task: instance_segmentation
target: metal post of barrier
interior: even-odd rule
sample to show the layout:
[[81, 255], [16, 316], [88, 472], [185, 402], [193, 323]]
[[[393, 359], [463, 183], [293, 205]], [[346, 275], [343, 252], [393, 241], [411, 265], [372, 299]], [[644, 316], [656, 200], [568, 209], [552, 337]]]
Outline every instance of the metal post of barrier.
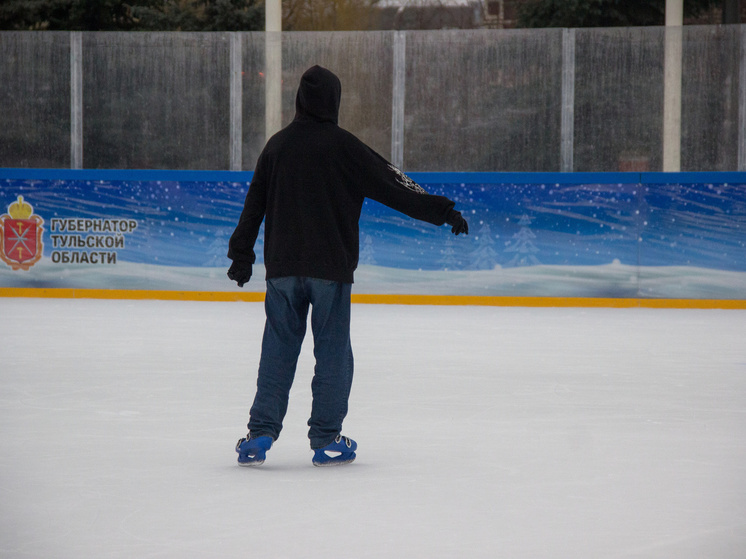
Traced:
[[666, 0], [665, 54], [664, 69], [663, 161], [663, 172], [679, 172], [681, 167], [681, 124], [682, 60], [683, 22], [683, 0]]
[[741, 60], [739, 64], [738, 91], [738, 171], [746, 171], [746, 25], [741, 25]]
[[399, 168], [403, 168], [404, 134], [404, 116], [406, 69], [406, 37], [405, 32], [399, 31], [395, 31], [393, 45], [393, 77], [392, 100], [391, 151], [391, 159], [393, 164]]
[[282, 9], [280, 0], [266, 0], [265, 5], [265, 138], [268, 139], [281, 128], [282, 122]]
[[574, 95], [575, 73], [575, 29], [563, 29], [562, 52], [562, 97], [561, 120], [561, 172], [572, 172], [574, 165], [574, 155], [573, 151], [574, 145]]
[[70, 167], [73, 169], [82, 169], [83, 165], [83, 92], [82, 69], [82, 32], [71, 32], [70, 37], [70, 47], [71, 91], [71, 158]]
[[242, 50], [241, 34], [236, 32], [229, 33], [230, 41], [230, 161], [230, 170], [235, 171], [240, 171], [242, 167]]

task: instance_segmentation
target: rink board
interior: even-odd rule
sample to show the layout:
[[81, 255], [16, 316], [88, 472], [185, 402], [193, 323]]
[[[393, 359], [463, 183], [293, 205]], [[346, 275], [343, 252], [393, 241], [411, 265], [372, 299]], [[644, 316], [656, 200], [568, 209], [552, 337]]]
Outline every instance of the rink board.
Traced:
[[[443, 304], [559, 304], [564, 300], [577, 300], [593, 307], [595, 302], [624, 306], [686, 306], [742, 306], [746, 296], [746, 173], [411, 173], [428, 192], [453, 198], [470, 223], [470, 235], [454, 237], [449, 229], [415, 221], [368, 199], [360, 219], [360, 260], [353, 291], [359, 302], [389, 302]], [[228, 300], [263, 300], [263, 230], [256, 245], [257, 261], [253, 280], [241, 290], [227, 279], [227, 243], [240, 214], [252, 172], [63, 170], [51, 169], [0, 169], [0, 295]]]

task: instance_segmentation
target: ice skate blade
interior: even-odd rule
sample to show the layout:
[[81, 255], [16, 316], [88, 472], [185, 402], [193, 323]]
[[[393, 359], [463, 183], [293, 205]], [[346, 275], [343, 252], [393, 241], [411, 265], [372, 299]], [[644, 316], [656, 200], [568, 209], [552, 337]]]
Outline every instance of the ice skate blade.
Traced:
[[238, 461], [238, 465], [242, 467], [254, 467], [262, 465], [265, 461], [264, 459], [258, 459], [260, 460], [255, 460], [244, 462]]

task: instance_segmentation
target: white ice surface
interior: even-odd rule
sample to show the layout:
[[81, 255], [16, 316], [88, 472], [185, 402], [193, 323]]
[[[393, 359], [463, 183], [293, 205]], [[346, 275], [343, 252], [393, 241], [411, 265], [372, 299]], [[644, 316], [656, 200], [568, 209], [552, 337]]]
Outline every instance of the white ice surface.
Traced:
[[421, 558], [611, 558], [742, 559], [746, 552], [746, 311], [704, 310], [353, 306], [356, 375], [345, 432], [359, 442], [358, 460], [349, 467], [314, 469], [306, 436], [313, 362], [310, 339], [303, 349], [284, 431], [261, 468], [239, 468], [233, 448], [243, 431], [255, 381], [263, 322], [262, 304], [245, 303], [0, 299], [0, 557], [7, 558]]

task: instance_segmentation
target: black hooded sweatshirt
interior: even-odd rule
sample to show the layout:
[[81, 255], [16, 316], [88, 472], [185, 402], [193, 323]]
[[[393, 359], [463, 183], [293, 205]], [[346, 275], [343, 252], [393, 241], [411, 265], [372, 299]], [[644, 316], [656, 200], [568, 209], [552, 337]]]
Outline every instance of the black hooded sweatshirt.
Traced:
[[254, 246], [261, 223], [266, 217], [264, 249], [266, 279], [288, 276], [310, 277], [352, 284], [359, 257], [359, 220], [364, 199], [368, 197], [416, 219], [440, 226], [445, 222], [455, 203], [444, 197], [427, 194], [422, 188], [353, 135], [337, 125], [341, 91], [340, 81], [334, 73], [315, 65], [303, 74], [296, 98], [296, 114], [292, 123], [270, 138], [259, 157], [239, 222], [230, 240], [228, 257], [238, 263], [253, 264], [255, 260]]

